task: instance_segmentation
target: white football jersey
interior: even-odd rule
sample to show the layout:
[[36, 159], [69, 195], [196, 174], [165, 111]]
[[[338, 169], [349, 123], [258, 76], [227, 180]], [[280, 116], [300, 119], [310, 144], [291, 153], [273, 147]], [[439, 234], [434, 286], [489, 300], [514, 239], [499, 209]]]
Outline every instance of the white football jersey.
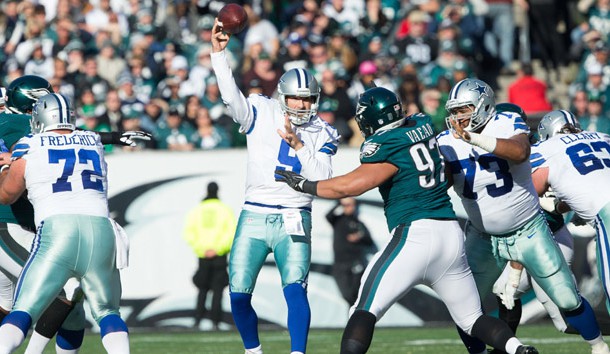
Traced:
[[331, 156], [336, 153], [338, 142], [337, 130], [317, 116], [307, 123], [293, 128], [305, 145], [298, 152], [293, 149], [278, 135], [278, 130], [284, 131], [285, 117], [278, 100], [261, 95], [251, 95], [246, 99], [237, 86], [223, 51], [211, 55], [213, 68], [217, 78], [222, 98], [231, 113], [233, 120], [239, 124], [241, 132], [247, 134], [248, 158], [245, 200], [244, 209], [261, 212], [268, 212], [277, 208], [311, 208], [313, 196], [295, 191], [285, 183], [275, 181], [275, 169], [291, 170], [302, 175], [310, 180], [324, 180], [332, 177]]
[[26, 161], [25, 178], [28, 197], [34, 208], [36, 225], [51, 215], [65, 214], [76, 214], [108, 217], [109, 213], [107, 201], [107, 165], [104, 158], [104, 150], [98, 134], [87, 131], [75, 131], [69, 134], [59, 134], [51, 131], [34, 135], [28, 135], [17, 142], [13, 150], [12, 159], [22, 158]]
[[602, 207], [610, 202], [610, 143], [610, 136], [602, 133], [585, 131], [577, 134], [560, 134], [533, 146], [530, 159], [533, 169], [548, 168], [548, 182], [559, 199], [567, 203], [577, 215], [586, 220], [594, 219]]
[[[445, 166], [453, 173], [453, 186], [455, 191], [459, 196], [471, 222], [476, 229], [485, 233], [498, 235], [508, 233], [521, 227], [539, 211], [539, 203], [531, 177], [531, 167], [529, 161], [517, 163], [506, 160], [453, 136], [454, 135], [448, 130], [438, 135], [438, 140], [441, 152], [445, 161]], [[508, 138], [521, 134], [529, 134], [529, 127], [518, 114], [510, 112], [501, 112], [492, 117], [481, 132], [481, 134], [498, 138]]]

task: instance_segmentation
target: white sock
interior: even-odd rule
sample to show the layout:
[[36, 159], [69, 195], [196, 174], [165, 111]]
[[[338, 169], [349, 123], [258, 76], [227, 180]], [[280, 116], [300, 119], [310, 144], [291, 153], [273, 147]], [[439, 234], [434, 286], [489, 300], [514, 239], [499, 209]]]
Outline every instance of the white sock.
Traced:
[[263, 354], [262, 347], [262, 345], [260, 345], [254, 348], [248, 349], [245, 350], [245, 354]]
[[0, 326], [0, 354], [11, 353], [15, 349], [21, 345], [25, 339], [22, 331], [16, 326], [8, 323]]
[[604, 339], [603, 341], [603, 336], [600, 334], [599, 336], [591, 340], [586, 341], [593, 347], [600, 344], [600, 343], [604, 343], [605, 345]]
[[515, 337], [511, 337], [507, 342], [505, 346], [505, 351], [510, 354], [514, 354], [519, 346], [524, 345]]
[[78, 353], [80, 348], [72, 349], [64, 349], [56, 345], [56, 354], [76, 354]]
[[291, 352], [291, 354], [305, 354], [302, 352], [298, 351], [295, 351]]
[[130, 354], [129, 344], [129, 340], [128, 333], [124, 331], [120, 331], [118, 332], [112, 332], [107, 334], [102, 338], [102, 342], [104, 347], [109, 354]]
[[45, 347], [50, 340], [50, 338], [48, 338], [35, 331], [33, 331], [25, 352], [25, 354], [39, 354], [43, 353]]

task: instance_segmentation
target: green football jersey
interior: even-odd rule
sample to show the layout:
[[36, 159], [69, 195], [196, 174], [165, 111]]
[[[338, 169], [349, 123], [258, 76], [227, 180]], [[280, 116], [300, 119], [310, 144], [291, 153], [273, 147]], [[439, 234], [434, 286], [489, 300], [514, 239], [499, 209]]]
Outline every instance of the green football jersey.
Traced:
[[[30, 115], [0, 113], [0, 151], [7, 152], [21, 138], [30, 133]], [[19, 225], [35, 230], [34, 219], [34, 214], [32, 206], [24, 195], [11, 205], [0, 205], [0, 222], [19, 224]]]
[[409, 118], [404, 126], [384, 131], [379, 131], [365, 140], [361, 147], [360, 160], [362, 164], [388, 162], [398, 167], [398, 172], [391, 178], [379, 186], [379, 191], [384, 202], [384, 209], [389, 229], [393, 229], [400, 224], [410, 224], [413, 220], [424, 219], [457, 219], [447, 192], [447, 182], [445, 181], [443, 160], [440, 155], [431, 119], [428, 115], [418, 114]]

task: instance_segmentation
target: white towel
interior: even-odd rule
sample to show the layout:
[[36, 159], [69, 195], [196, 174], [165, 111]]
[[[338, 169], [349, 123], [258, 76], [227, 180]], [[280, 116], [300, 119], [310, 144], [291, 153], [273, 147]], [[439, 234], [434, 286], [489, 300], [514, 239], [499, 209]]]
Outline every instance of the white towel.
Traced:
[[129, 267], [129, 248], [130, 246], [129, 239], [124, 229], [114, 220], [110, 219], [114, 230], [116, 243], [116, 265], [117, 269], [123, 269]]

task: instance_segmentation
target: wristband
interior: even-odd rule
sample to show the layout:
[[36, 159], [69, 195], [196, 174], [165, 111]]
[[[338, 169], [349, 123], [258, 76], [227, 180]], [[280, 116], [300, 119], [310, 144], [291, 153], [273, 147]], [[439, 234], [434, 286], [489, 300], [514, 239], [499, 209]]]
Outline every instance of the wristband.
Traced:
[[317, 196], [317, 187], [318, 181], [310, 181], [306, 180], [303, 184], [302, 189], [304, 193], [310, 194], [316, 196]]
[[497, 138], [489, 136], [476, 133], [469, 133], [470, 137], [469, 143], [475, 146], [477, 146], [489, 152], [493, 153], [496, 147], [497, 143]]
[[0, 167], [0, 173], [1, 173], [6, 170], [8, 170], [8, 169], [10, 166], [10, 164], [6, 164]]

